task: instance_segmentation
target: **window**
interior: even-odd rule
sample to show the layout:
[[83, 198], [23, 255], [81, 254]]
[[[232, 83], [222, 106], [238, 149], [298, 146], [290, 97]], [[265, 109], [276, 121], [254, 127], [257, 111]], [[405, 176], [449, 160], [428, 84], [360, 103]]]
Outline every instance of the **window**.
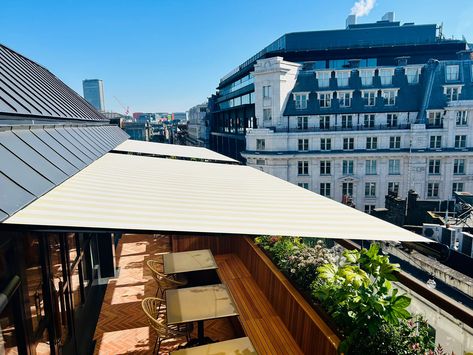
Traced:
[[371, 86], [373, 83], [374, 70], [370, 69], [366, 70], [360, 69], [359, 71], [359, 75], [361, 79], [361, 82], [362, 86]]
[[365, 185], [365, 197], [376, 197], [376, 183], [374, 182], [366, 182]]
[[342, 124], [342, 128], [351, 128], [353, 127], [352, 120], [352, 115], [343, 115], [341, 116]]
[[309, 184], [305, 182], [300, 183], [296, 184], [300, 187], [304, 188], [305, 189], [309, 189]]
[[308, 128], [308, 117], [298, 117], [297, 128], [299, 130], [307, 130]]
[[446, 68], [446, 76], [445, 80], [448, 81], [458, 81], [459, 79], [459, 65], [447, 65]]
[[365, 174], [368, 175], [376, 175], [377, 173], [377, 161], [375, 160], [366, 160], [365, 165]]
[[257, 159], [256, 162], [257, 165], [265, 165], [265, 160], [263, 159]]
[[389, 144], [389, 148], [392, 149], [400, 149], [401, 143], [401, 137], [399, 136], [391, 136], [390, 139]]
[[439, 196], [439, 183], [428, 183], [427, 196], [427, 197], [434, 198], [440, 197]]
[[453, 172], [455, 175], [460, 175], [465, 174], [465, 159], [454, 159], [454, 163]]
[[266, 121], [270, 121], [272, 118], [272, 112], [270, 108], [267, 108], [263, 109], [263, 120]]
[[320, 185], [320, 194], [323, 196], [330, 197], [331, 193], [330, 184], [329, 182], [321, 182]]
[[256, 139], [256, 149], [259, 150], [265, 150], [265, 139]]
[[318, 87], [321, 88], [325, 87], [329, 87], [331, 75], [331, 71], [317, 71], [316, 74], [316, 76], [318, 80]]
[[391, 175], [400, 175], [400, 160], [398, 159], [392, 159], [394, 160], [389, 160], [388, 165], [388, 174]]
[[446, 95], [447, 101], [458, 101], [459, 99], [459, 94], [460, 96], [462, 86], [444, 86], [444, 94]]
[[366, 140], [366, 149], [371, 150], [377, 149], [377, 137], [367, 137]]
[[388, 193], [391, 192], [398, 194], [399, 192], [399, 182], [388, 182]]
[[353, 175], [354, 173], [354, 161], [352, 160], [343, 160], [342, 165], [342, 174], [345, 175]]
[[337, 83], [338, 87], [347, 87], [349, 84], [350, 71], [337, 71], [335, 72], [335, 76], [337, 79]]
[[263, 98], [270, 98], [270, 92], [271, 86], [267, 85], [269, 86], [263, 86]]
[[436, 149], [441, 148], [441, 136], [430, 136], [430, 148], [432, 149]]
[[326, 92], [322, 93], [317, 93], [320, 107], [323, 108], [327, 108], [331, 107], [331, 105], [332, 93]]
[[330, 127], [330, 116], [320, 116], [320, 122], [319, 120], [320, 125], [320, 129], [329, 129]]
[[342, 195], [344, 196], [349, 195], [347, 196], [352, 196], [353, 194], [353, 183], [349, 182], [344, 182], [346, 183], [342, 183]]
[[364, 127], [367, 128], [373, 128], [375, 124], [375, 115], [373, 114], [365, 114], [364, 117]]
[[343, 138], [343, 149], [346, 150], [353, 150], [354, 148], [354, 138]]
[[307, 109], [307, 106], [308, 94], [294, 94], [295, 106], [295, 108], [300, 110], [305, 109]]
[[382, 90], [382, 96], [384, 100], [384, 104], [388, 106], [396, 105], [395, 104], [397, 94], [397, 90]]
[[440, 160], [429, 160], [429, 174], [440, 174]]
[[309, 149], [309, 140], [307, 139], [298, 139], [298, 150], [301, 151], [308, 151]]
[[331, 195], [331, 184], [329, 183], [320, 183], [320, 194], [323, 196], [330, 197]]
[[321, 138], [320, 144], [321, 150], [326, 151], [332, 150], [331, 149], [331, 138]]
[[419, 68], [412, 68], [407, 67], [406, 69], [405, 67], [405, 73], [407, 78], [407, 82], [410, 84], [417, 84], [419, 81]]
[[309, 173], [308, 161], [298, 161], [298, 175], [308, 175]]
[[398, 116], [399, 115], [395, 114], [390, 113], [392, 114], [387, 114], [387, 127], [389, 127], [393, 128], [398, 126]]
[[330, 175], [331, 173], [331, 161], [327, 160], [321, 160], [320, 163], [320, 175]]
[[382, 68], [384, 69], [379, 69], [379, 74], [381, 82], [381, 85], [385, 86], [386, 85], [391, 85], [394, 72], [394, 68]]
[[452, 194], [453, 196], [454, 192], [463, 192], [464, 190], [464, 183], [460, 182], [454, 182], [452, 185]]
[[429, 126], [440, 127], [442, 126], [442, 122], [443, 120], [442, 116], [442, 112], [438, 111], [430, 111], [428, 114], [428, 122]]
[[465, 148], [466, 146], [466, 135], [456, 135], [455, 138], [455, 148]]
[[468, 124], [468, 112], [466, 111], [457, 111], [456, 116], [456, 125], [459, 126], [467, 126]]
[[363, 101], [365, 106], [375, 106], [375, 99], [377, 95], [377, 91], [368, 91], [364, 90], [363, 92], [362, 90], [362, 95]]
[[364, 212], [370, 214], [371, 214], [372, 211], [376, 208], [375, 205], [365, 205], [364, 208]]
[[352, 92], [337, 92], [337, 94], [339, 102], [339, 106], [342, 107], [350, 107], [351, 105]]

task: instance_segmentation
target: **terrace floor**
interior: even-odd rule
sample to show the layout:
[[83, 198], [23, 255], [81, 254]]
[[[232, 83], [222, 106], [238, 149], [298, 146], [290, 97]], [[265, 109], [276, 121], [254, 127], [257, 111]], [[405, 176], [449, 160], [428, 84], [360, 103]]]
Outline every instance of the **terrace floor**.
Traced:
[[[117, 248], [117, 264], [120, 269], [118, 277], [109, 281], [96, 329], [94, 339], [96, 343], [94, 354], [114, 355], [125, 354], [150, 354], [154, 346], [156, 335], [149, 327], [141, 307], [141, 300], [146, 297], [154, 297], [156, 290], [156, 286], [146, 265], [146, 260], [160, 258], [159, 253], [170, 251], [170, 237], [155, 235], [128, 235], [122, 236]], [[229, 340], [236, 337], [233, 327], [227, 319], [204, 322], [206, 335], [217, 341]], [[172, 339], [162, 342], [160, 353], [166, 353], [176, 349], [179, 343], [185, 341], [181, 339]]]

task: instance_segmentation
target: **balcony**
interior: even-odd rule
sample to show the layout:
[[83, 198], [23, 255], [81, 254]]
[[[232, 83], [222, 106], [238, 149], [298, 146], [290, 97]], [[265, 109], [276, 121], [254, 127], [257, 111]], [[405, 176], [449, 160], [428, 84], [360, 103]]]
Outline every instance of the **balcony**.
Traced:
[[350, 127], [335, 126], [331, 126], [327, 128], [313, 127], [309, 127], [304, 129], [294, 128], [289, 128], [267, 127], [277, 133], [290, 133], [313, 132], [331, 132], [354, 131], [371, 131], [394, 130], [409, 130], [412, 126], [409, 124], [401, 124], [396, 126], [382, 125], [366, 126], [362, 125], [358, 125]]

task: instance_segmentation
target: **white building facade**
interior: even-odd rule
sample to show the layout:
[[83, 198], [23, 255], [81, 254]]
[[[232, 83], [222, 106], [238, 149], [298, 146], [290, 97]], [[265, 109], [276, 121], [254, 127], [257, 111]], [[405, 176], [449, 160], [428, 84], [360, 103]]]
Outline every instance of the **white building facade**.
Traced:
[[280, 57], [258, 60], [253, 73], [255, 89], [255, 113], [258, 129], [249, 129], [246, 136], [246, 151], [242, 153], [248, 165], [338, 201], [353, 204], [359, 209], [369, 212], [376, 207], [384, 207], [385, 195], [391, 190], [404, 197], [411, 188], [424, 199], [450, 199], [454, 191], [473, 191], [473, 97], [472, 92], [473, 68], [471, 59], [445, 62], [430, 62], [423, 65], [409, 65], [403, 62], [391, 67], [352, 67], [339, 70], [307, 70], [304, 65], [285, 61]]

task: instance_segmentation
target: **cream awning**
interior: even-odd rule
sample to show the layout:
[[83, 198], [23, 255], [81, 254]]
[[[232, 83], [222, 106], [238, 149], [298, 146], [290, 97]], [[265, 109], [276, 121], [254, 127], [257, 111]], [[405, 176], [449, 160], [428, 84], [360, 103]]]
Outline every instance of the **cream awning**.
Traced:
[[275, 235], [397, 241], [431, 241], [406, 230], [247, 166], [212, 163], [108, 153], [72, 177], [8, 219], [3, 223], [30, 225], [97, 229], [101, 228], [126, 231], [133, 230], [148, 232], [182, 232], [221, 233], [247, 235]]
[[206, 148], [159, 143], [139, 141], [135, 140], [127, 140], [114, 148], [114, 151], [148, 155], [152, 155], [166, 157], [179, 157], [183, 158], [205, 160], [219, 162], [238, 163], [238, 161], [221, 154], [215, 152]]

